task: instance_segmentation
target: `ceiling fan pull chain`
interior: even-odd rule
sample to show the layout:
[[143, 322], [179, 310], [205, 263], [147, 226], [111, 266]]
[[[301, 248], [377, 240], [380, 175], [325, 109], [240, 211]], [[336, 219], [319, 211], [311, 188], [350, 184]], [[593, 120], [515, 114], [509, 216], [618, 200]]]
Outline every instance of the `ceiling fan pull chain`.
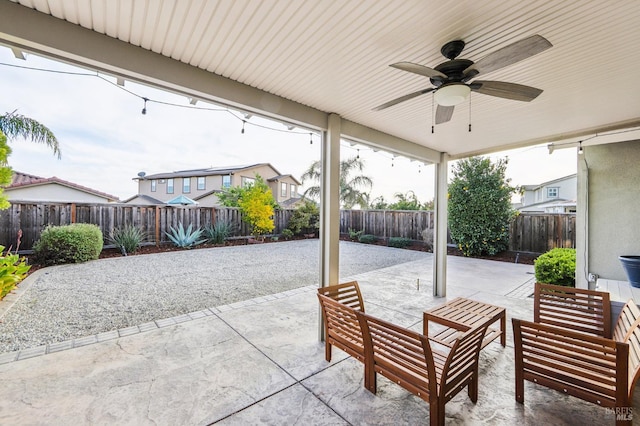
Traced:
[[468, 132], [471, 132], [472, 127], [471, 126], [471, 94], [469, 97], [469, 117]]
[[435, 117], [434, 119], [435, 113], [435, 111], [434, 96], [432, 91], [432, 120], [431, 133], [434, 134], [435, 132], [435, 127], [434, 122], [435, 124]]

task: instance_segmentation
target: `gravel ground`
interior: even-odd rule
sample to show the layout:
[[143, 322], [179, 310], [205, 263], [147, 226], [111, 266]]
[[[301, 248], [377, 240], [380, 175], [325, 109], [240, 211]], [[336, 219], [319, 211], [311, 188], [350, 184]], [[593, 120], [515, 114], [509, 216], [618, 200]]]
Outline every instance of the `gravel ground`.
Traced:
[[[224, 247], [105, 259], [74, 265], [56, 266], [39, 271], [25, 292], [0, 320], [0, 354], [91, 335], [236, 302], [318, 283], [319, 259], [319, 240], [299, 240], [267, 244]], [[340, 242], [340, 274], [342, 278], [397, 264], [430, 257], [429, 253], [347, 242]]]

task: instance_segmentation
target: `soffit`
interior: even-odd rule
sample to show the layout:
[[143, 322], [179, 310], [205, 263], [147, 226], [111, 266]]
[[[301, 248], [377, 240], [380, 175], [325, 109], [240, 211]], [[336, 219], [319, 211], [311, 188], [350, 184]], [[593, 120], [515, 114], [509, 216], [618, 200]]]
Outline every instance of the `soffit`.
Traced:
[[[640, 3], [634, 0], [611, 0], [559, 2], [552, 0], [534, 1], [330, 0], [317, 1], [255, 0], [11, 0], [16, 3], [122, 41], [321, 111], [339, 114], [342, 118], [456, 157], [557, 140], [634, 124], [640, 112], [640, 89], [634, 81], [640, 65], [639, 44]], [[535, 33], [545, 37], [555, 46], [536, 56], [478, 78], [525, 84], [545, 90], [538, 98], [528, 104], [472, 93], [471, 102], [458, 106], [451, 121], [437, 126], [432, 134], [432, 95], [425, 95], [379, 112], [371, 110], [376, 106], [404, 94], [431, 87], [427, 78], [390, 68], [391, 62], [408, 61], [433, 67], [444, 61], [439, 49], [447, 40], [462, 39], [468, 44], [460, 56], [475, 61], [504, 46]]]

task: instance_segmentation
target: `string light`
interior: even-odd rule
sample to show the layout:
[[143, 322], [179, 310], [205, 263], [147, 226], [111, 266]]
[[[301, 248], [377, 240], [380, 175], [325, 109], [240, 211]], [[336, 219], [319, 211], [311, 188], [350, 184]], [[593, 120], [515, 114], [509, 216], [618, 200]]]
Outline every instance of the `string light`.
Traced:
[[149, 98], [143, 97], [144, 105], [142, 111], [141, 110], [142, 115], [146, 115], [147, 112], [146, 107], [148, 99]]
[[245, 132], [245, 128], [246, 120], [242, 120], [242, 125], [241, 134], [244, 134]]
[[310, 145], [314, 144], [313, 143], [313, 134], [311, 133], [309, 133], [310, 139]]
[[579, 141], [579, 143], [578, 154], [581, 155], [584, 153], [582, 145], [582, 141]]
[[360, 151], [361, 150], [357, 149], [357, 154], [356, 158], [359, 159], [360, 159]]

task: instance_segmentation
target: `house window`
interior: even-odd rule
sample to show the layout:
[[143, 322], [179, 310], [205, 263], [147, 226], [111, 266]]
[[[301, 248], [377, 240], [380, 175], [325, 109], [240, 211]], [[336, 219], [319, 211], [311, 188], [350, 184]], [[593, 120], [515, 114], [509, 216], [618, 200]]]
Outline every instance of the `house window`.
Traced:
[[547, 198], [558, 198], [559, 194], [559, 188], [557, 187], [548, 187], [547, 190]]
[[286, 197], [287, 195], [287, 184], [283, 182], [282, 184], [281, 182], [281, 195], [282, 197]]
[[222, 176], [222, 188], [229, 188], [231, 185], [231, 175], [226, 175]]
[[157, 180], [154, 179], [150, 181], [151, 188], [151, 192], [156, 192], [157, 188]]
[[197, 190], [204, 190], [206, 189], [205, 182], [205, 177], [197, 177]]
[[297, 189], [296, 185], [292, 184], [290, 186], [290, 195], [292, 198], [297, 196]]
[[246, 187], [255, 183], [255, 179], [253, 178], [246, 177], [242, 177], [242, 187]]
[[167, 184], [166, 190], [167, 194], [173, 194], [174, 192], [174, 180], [172, 179], [167, 179], [166, 185]]
[[188, 178], [183, 178], [183, 193], [190, 193], [190, 181], [191, 179], [187, 177]]

